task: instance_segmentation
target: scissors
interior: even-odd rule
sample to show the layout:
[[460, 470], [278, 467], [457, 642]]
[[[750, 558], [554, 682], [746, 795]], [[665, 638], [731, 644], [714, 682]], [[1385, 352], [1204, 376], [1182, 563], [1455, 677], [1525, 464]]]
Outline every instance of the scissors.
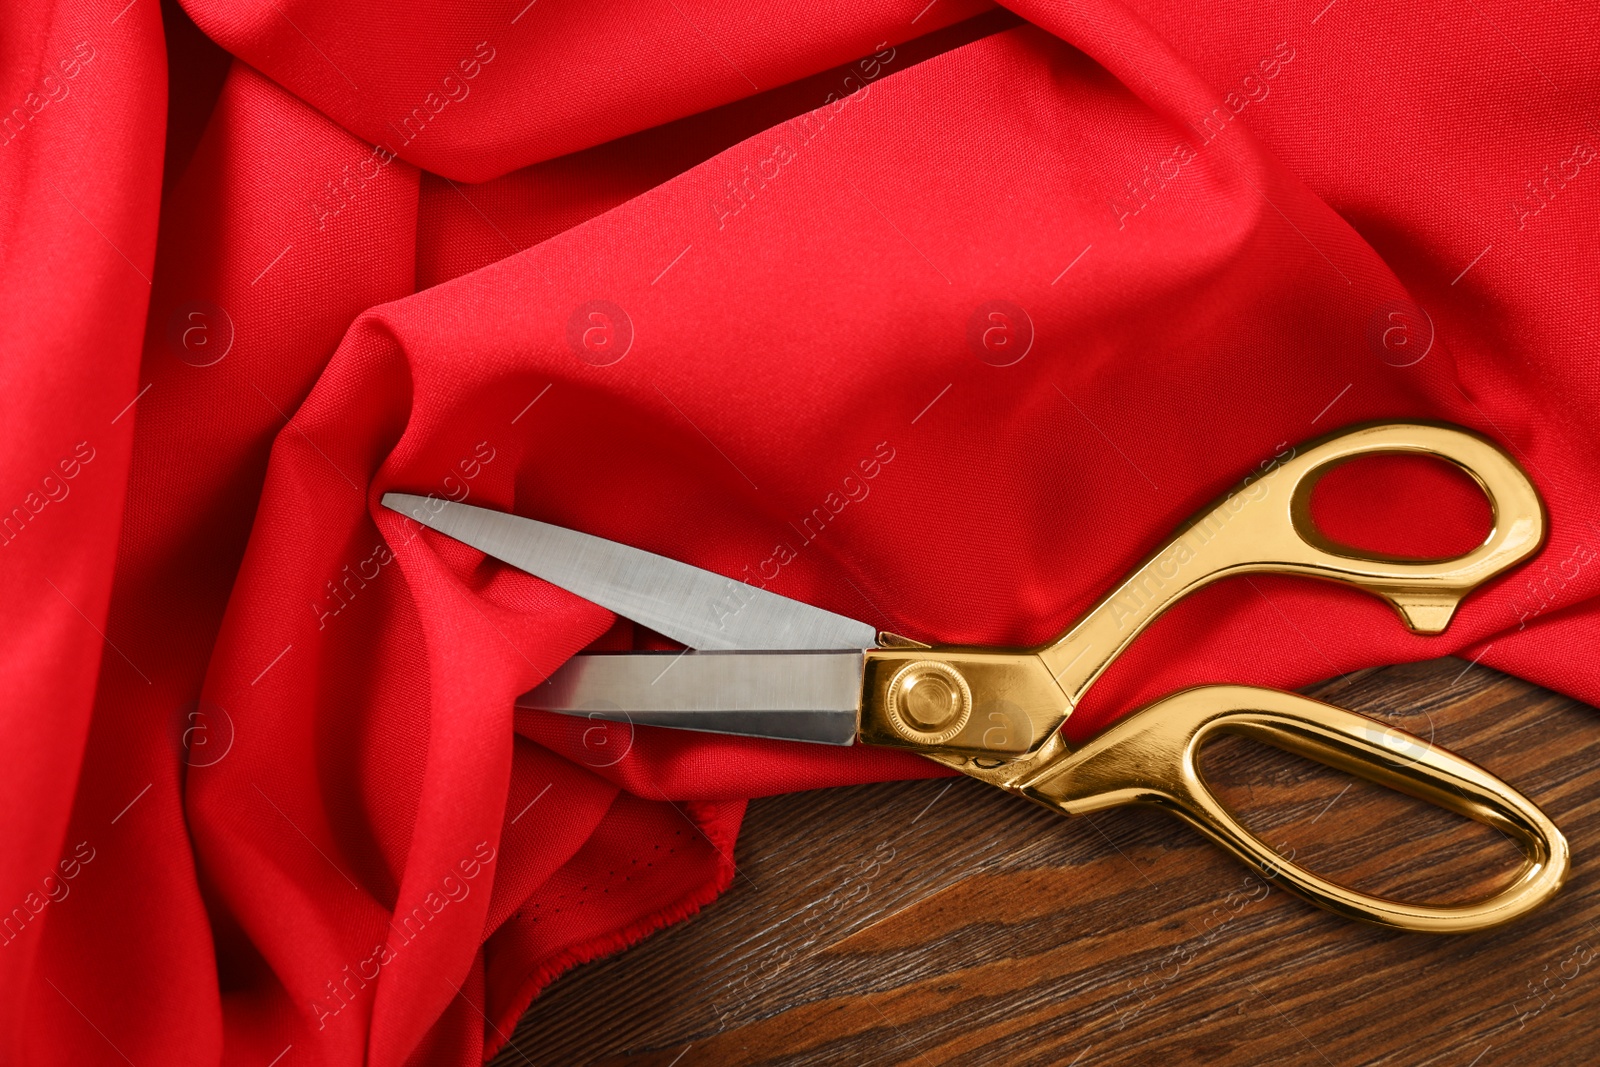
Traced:
[[[1184, 689], [1134, 711], [1082, 744], [1070, 744], [1059, 730], [1095, 680], [1154, 619], [1186, 594], [1227, 576], [1257, 572], [1300, 575], [1353, 585], [1388, 602], [1415, 634], [1440, 634], [1467, 593], [1537, 553], [1545, 538], [1545, 506], [1528, 477], [1508, 454], [1485, 437], [1443, 423], [1395, 422], [1357, 425], [1312, 442], [1270, 462], [1184, 525], [1052, 644], [1026, 650], [931, 646], [685, 563], [532, 519], [430, 497], [387, 492], [384, 506], [681, 643], [690, 651], [579, 654], [516, 703], [520, 707], [655, 726], [844, 745], [858, 742], [910, 750], [1061, 813], [1083, 814], [1134, 802], [1172, 811], [1231, 853], [1322, 907], [1354, 919], [1415, 932], [1469, 932], [1511, 921], [1536, 908], [1559, 889], [1570, 866], [1567, 840], [1544, 813], [1516, 790], [1468, 760], [1374, 719], [1293, 693], [1233, 683]], [[1409, 903], [1361, 893], [1318, 876], [1279, 854], [1241, 825], [1209, 788], [1198, 761], [1202, 744], [1220, 733], [1242, 734], [1414, 796], [1491, 826], [1520, 846], [1525, 863], [1510, 883], [1484, 899], [1454, 906]], [[1419, 454], [1451, 462], [1473, 478], [1491, 503], [1494, 527], [1483, 542], [1457, 558], [1416, 560], [1357, 550], [1324, 538], [1310, 517], [1310, 497], [1319, 479], [1340, 463], [1381, 452]]]

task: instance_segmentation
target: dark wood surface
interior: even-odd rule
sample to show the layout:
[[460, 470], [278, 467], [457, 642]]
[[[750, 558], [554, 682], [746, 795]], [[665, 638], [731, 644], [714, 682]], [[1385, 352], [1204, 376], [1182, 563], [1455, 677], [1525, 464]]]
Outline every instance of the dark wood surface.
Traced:
[[[1359, 925], [1319, 911], [1252, 873], [1163, 812], [1133, 809], [1067, 820], [969, 779], [885, 784], [754, 800], [737, 847], [741, 876], [715, 904], [624, 954], [579, 968], [558, 980], [531, 1007], [495, 1067], [903, 1064], [1112, 1065], [1398, 1064], [1478, 1067], [1600, 1063], [1600, 901], [1592, 874], [1600, 849], [1600, 724], [1595, 709], [1457, 659], [1361, 671], [1306, 692], [1406, 728], [1480, 762], [1537, 802], [1568, 835], [1575, 859], [1569, 884], [1549, 907], [1507, 928], [1458, 938], [1409, 935]], [[1517, 852], [1493, 830], [1260, 745], [1226, 738], [1207, 751], [1206, 774], [1264, 837], [1308, 866], [1367, 890], [1441, 902], [1483, 895], [1516, 866]]]

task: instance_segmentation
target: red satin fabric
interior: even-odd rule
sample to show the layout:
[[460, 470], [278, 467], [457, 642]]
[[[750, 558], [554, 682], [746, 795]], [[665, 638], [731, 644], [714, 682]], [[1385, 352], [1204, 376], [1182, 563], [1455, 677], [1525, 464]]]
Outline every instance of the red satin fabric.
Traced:
[[[587, 644], [652, 642], [601, 610], [379, 509], [383, 491], [430, 493], [531, 515], [676, 556], [920, 639], [1023, 646], [1052, 638], [1181, 519], [1289, 444], [1364, 418], [1443, 418], [1495, 436], [1520, 458], [1549, 502], [1551, 542], [1536, 562], [1471, 599], [1443, 638], [1409, 637], [1379, 602], [1335, 586], [1272, 577], [1224, 583], [1175, 608], [1100, 682], [1068, 728], [1079, 736], [1184, 683], [1229, 680], [1292, 686], [1357, 667], [1456, 652], [1593, 702], [1600, 699], [1597, 467], [1597, 11], [1486, 0], [1447, 13], [1409, 0], [1198, 4], [894, 4], [380, 5], [190, 1], [185, 8], [27, 0], [0, 15], [4, 272], [3, 667], [10, 714], [0, 766], [0, 1062], [24, 1064], [469, 1064], [500, 1047], [532, 996], [557, 974], [703, 907], [728, 885], [746, 797], [936, 772], [916, 757], [605, 727], [512, 709], [513, 699]], [[1389, 461], [1329, 479], [1317, 512], [1343, 538], [1420, 552], [1459, 549], [1486, 521], [1481, 499], [1434, 468]]]

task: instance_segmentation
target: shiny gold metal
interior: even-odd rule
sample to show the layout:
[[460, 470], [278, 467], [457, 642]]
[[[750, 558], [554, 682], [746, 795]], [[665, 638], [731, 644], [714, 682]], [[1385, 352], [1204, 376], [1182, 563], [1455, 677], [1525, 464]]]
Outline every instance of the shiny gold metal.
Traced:
[[940, 661], [918, 660], [902, 666], [890, 681], [886, 695], [886, 705], [891, 726], [900, 737], [915, 742], [935, 745], [942, 744], [960, 732], [968, 720], [972, 706], [971, 691], [964, 677], [953, 667]]
[[[1173, 535], [1056, 642], [1031, 651], [888, 647], [866, 653], [860, 736], [867, 743], [912, 748], [942, 764], [1070, 814], [1128, 802], [1156, 803], [1176, 812], [1243, 859], [1279, 872], [1285, 883], [1324, 907], [1372, 922], [1411, 930], [1468, 931], [1516, 918], [1555, 892], [1568, 870], [1567, 845], [1558, 830], [1527, 799], [1477, 766], [1370, 719], [1290, 694], [1239, 686], [1214, 686], [1177, 694], [1127, 717], [1077, 750], [1070, 750], [1059, 730], [1088, 688], [1140, 632], [1181, 597], [1226, 576], [1257, 572], [1298, 574], [1353, 585], [1388, 601], [1413, 633], [1441, 633], [1468, 592], [1533, 555], [1545, 540], [1545, 506], [1526, 475], [1509, 455], [1487, 439], [1459, 428], [1433, 423], [1381, 423], [1350, 428], [1276, 456]], [[1501, 828], [1523, 846], [1528, 863], [1513, 885], [1485, 901], [1459, 908], [1409, 905], [1354, 893], [1283, 860], [1241, 827], [1210, 793], [1194, 762], [1200, 741], [1220, 729], [1248, 733]], [[1416, 453], [1451, 462], [1475, 479], [1490, 501], [1494, 526], [1484, 542], [1462, 556], [1433, 560], [1401, 559], [1339, 545], [1324, 537], [1310, 518], [1309, 500], [1318, 480], [1341, 462], [1379, 453]], [[1374, 740], [1403, 737], [1404, 757]]]
[[[1010, 790], [1064, 814], [1082, 814], [1133, 802], [1160, 806], [1178, 815], [1235, 856], [1313, 902], [1336, 913], [1391, 928], [1434, 933], [1470, 932], [1512, 921], [1542, 904], [1561, 887], [1569, 868], [1567, 840], [1542, 811], [1513, 788], [1470, 761], [1368, 717], [1294, 694], [1254, 686], [1204, 686], [1176, 693], [1126, 717], [1079, 748], [1033, 766]], [[1200, 771], [1200, 748], [1209, 737], [1228, 732], [1247, 735], [1427, 801], [1500, 830], [1523, 850], [1524, 866], [1506, 887], [1487, 898], [1467, 904], [1444, 906], [1411, 904], [1364, 894], [1324, 879], [1286, 859], [1242, 826], [1211, 792]]]

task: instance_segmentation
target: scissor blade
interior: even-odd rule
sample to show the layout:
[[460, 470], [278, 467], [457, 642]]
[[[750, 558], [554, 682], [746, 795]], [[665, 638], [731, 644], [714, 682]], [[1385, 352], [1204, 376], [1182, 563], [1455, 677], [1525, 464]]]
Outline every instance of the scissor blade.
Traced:
[[708, 650], [860, 650], [875, 646], [877, 633], [870, 625], [671, 559], [594, 536], [518, 516], [469, 505], [399, 493], [387, 493], [382, 504], [421, 523], [692, 648]]
[[542, 684], [519, 698], [516, 706], [630, 723], [748, 736], [847, 745], [856, 738], [863, 657], [860, 652], [640, 652], [577, 655]]

